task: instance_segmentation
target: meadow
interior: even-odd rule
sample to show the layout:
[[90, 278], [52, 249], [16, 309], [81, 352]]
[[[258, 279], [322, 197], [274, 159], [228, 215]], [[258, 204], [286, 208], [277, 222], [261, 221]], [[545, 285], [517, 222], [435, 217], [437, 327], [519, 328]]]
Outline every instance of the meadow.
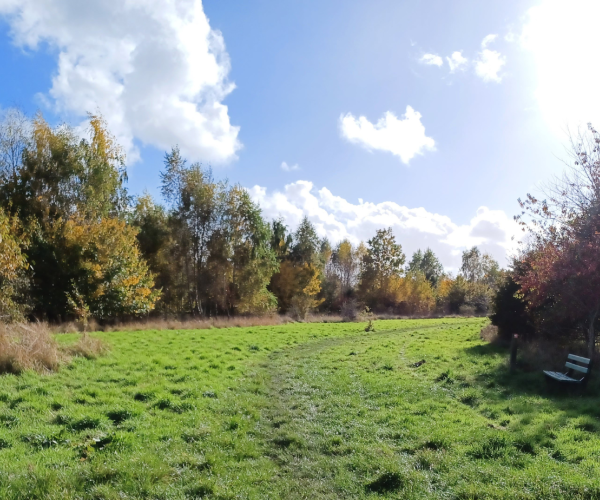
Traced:
[[[540, 371], [508, 373], [506, 350], [480, 339], [479, 332], [488, 321], [479, 317], [421, 320], [376, 320], [374, 332], [365, 332], [365, 323], [317, 323], [202, 330], [158, 330], [93, 333], [110, 347], [110, 352], [96, 359], [76, 358], [53, 374], [31, 372], [0, 376], [0, 499], [174, 499], [295, 498], [586, 499], [600, 498], [600, 398], [596, 379], [581, 396], [547, 391]], [[57, 335], [59, 343], [74, 344], [79, 334]]]

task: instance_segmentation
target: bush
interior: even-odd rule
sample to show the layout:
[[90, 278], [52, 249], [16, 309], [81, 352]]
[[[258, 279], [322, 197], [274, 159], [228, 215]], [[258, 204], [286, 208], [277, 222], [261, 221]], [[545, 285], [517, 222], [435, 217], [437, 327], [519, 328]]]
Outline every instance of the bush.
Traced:
[[476, 313], [476, 309], [474, 306], [470, 305], [461, 305], [459, 308], [459, 314], [463, 316], [474, 316]]
[[524, 300], [516, 296], [520, 289], [519, 285], [514, 281], [512, 276], [508, 275], [506, 279], [501, 285], [492, 300], [492, 305], [494, 313], [490, 315], [490, 319], [493, 325], [498, 327], [498, 335], [505, 340], [510, 338], [513, 333], [529, 336], [533, 331], [532, 322]]
[[344, 302], [341, 308], [341, 315], [344, 321], [356, 321], [358, 314], [358, 306], [356, 300], [351, 299]]

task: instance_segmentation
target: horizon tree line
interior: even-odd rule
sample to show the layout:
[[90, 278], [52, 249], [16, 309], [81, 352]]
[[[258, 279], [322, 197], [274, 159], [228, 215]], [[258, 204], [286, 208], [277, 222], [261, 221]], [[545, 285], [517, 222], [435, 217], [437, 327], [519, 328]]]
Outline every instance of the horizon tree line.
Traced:
[[409, 263], [391, 228], [377, 230], [371, 240], [355, 245], [346, 239], [333, 245], [319, 235], [306, 216], [293, 232], [281, 220], [265, 221], [260, 208], [241, 185], [215, 179], [211, 170], [198, 163], [189, 164], [176, 146], [165, 155], [161, 181], [162, 204], [147, 193], [133, 198], [126, 190], [127, 172], [124, 154], [101, 116], [89, 114], [87, 137], [82, 138], [67, 124], [52, 128], [39, 113], [31, 120], [15, 109], [6, 111], [0, 126], [0, 320], [7, 322], [26, 318], [51, 321], [75, 319], [107, 321], [152, 315], [203, 316], [286, 313], [302, 319], [310, 312], [354, 314], [361, 310], [411, 315], [454, 313], [486, 314], [503, 275], [498, 263], [475, 247], [463, 253], [463, 264], [456, 278], [447, 274], [431, 249], [414, 252]]

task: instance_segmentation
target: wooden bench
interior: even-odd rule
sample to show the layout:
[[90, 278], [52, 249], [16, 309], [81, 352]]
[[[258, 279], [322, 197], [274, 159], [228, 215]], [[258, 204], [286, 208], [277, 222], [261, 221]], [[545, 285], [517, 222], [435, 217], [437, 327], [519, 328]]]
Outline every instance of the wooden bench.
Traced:
[[[565, 366], [567, 369], [566, 373], [549, 371], [543, 371], [547, 381], [564, 385], [579, 385], [584, 386], [587, 382], [589, 378], [591, 370], [591, 360], [587, 358], [581, 357], [573, 354], [569, 354], [567, 359], [581, 364], [576, 364], [569, 361], [566, 362]], [[577, 372], [584, 375], [582, 376], [575, 372]]]

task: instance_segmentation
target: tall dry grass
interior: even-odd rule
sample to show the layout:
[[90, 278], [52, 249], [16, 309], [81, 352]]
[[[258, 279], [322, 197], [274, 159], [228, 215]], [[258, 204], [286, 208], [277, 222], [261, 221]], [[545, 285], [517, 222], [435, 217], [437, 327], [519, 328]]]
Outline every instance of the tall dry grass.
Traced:
[[18, 323], [8, 325], [0, 323], [0, 374], [5, 373], [18, 374], [26, 370], [34, 370], [40, 372], [47, 372], [56, 371], [61, 364], [68, 363], [72, 357], [80, 356], [91, 359], [103, 354], [108, 350], [106, 344], [99, 339], [91, 337], [85, 333], [76, 343], [61, 347], [55, 340], [51, 331], [45, 323]]
[[69, 356], [76, 357], [83, 357], [87, 359], [94, 359], [107, 353], [108, 351], [108, 346], [100, 339], [91, 336], [85, 331], [78, 341], [74, 344], [61, 347], [62, 352]]
[[61, 361], [61, 355], [56, 342], [52, 337], [50, 331], [44, 324], [38, 323], [27, 324], [20, 323], [8, 325], [0, 324], [0, 373], [12, 373], [17, 374], [28, 369], [33, 369], [39, 371], [51, 371], [57, 369]]
[[206, 329], [217, 328], [248, 327], [281, 325], [291, 323], [334, 323], [346, 321], [355, 321], [364, 322], [370, 320], [413, 319], [440, 318], [458, 318], [471, 316], [453, 315], [399, 315], [383, 313], [371, 314], [367, 317], [361, 314], [353, 319], [348, 319], [342, 315], [313, 313], [308, 315], [304, 320], [299, 321], [289, 316], [283, 315], [245, 317], [247, 316], [231, 317], [201, 318], [173, 319], [153, 318], [141, 320], [126, 321], [104, 324], [99, 323], [92, 320], [86, 325], [81, 322], [69, 322], [49, 326], [54, 333], [76, 333], [88, 331], [96, 331], [109, 332], [118, 331], [171, 330]]
[[229, 318], [225, 317], [211, 318], [170, 319], [154, 318], [143, 320], [120, 322], [105, 324], [101, 324], [94, 321], [90, 321], [87, 326], [80, 322], [69, 322], [51, 326], [53, 333], [75, 333], [87, 331], [101, 331], [105, 332], [120, 331], [167, 330], [202, 329], [259, 326], [268, 326], [284, 324], [291, 321], [289, 318], [277, 316], [267, 317], [235, 317]]

